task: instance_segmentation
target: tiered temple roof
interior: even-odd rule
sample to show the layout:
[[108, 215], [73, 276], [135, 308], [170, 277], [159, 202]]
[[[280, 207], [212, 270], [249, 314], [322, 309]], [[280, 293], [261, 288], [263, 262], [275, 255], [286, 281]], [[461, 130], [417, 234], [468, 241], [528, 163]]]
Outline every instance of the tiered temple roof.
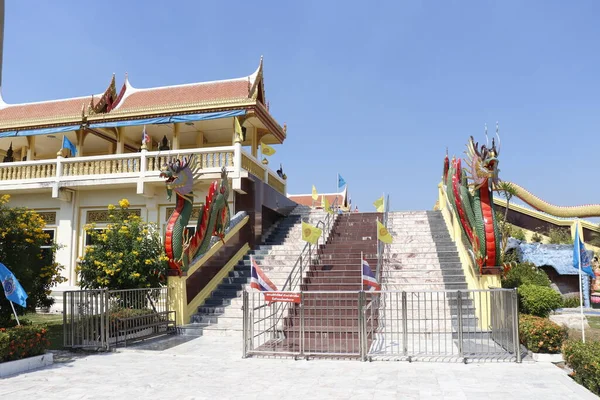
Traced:
[[186, 114], [245, 109], [261, 116], [271, 132], [282, 141], [285, 137], [285, 131], [268, 112], [268, 105], [265, 101], [263, 78], [263, 64], [262, 57], [258, 69], [251, 75], [240, 78], [161, 87], [142, 89], [133, 87], [126, 75], [124, 83], [118, 91], [114, 76], [105, 92], [97, 95], [58, 100], [19, 104], [6, 104], [0, 96], [0, 132], [71, 125], [88, 122], [133, 119], [150, 116], [154, 117]]

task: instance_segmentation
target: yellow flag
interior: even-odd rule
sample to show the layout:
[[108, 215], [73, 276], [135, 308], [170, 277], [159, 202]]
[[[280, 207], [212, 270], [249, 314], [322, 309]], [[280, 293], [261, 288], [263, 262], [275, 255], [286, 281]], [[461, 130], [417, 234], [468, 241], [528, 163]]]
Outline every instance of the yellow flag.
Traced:
[[323, 200], [323, 207], [325, 210], [327, 212], [331, 214], [335, 214], [334, 213], [332, 209], [326, 196], [322, 196]]
[[316, 244], [318, 240], [321, 236], [322, 234], [322, 230], [314, 226], [304, 222], [302, 222], [302, 240], [306, 241], [312, 244]]
[[394, 241], [392, 236], [383, 224], [379, 221], [377, 221], [377, 235], [378, 239], [385, 243], [390, 244]]
[[376, 200], [373, 204], [375, 207], [377, 212], [384, 212], [384, 196], [382, 196], [382, 197]]
[[239, 141], [243, 141], [245, 139], [243, 136], [243, 130], [238, 117], [234, 117], [234, 130], [236, 137]]
[[318, 200], [318, 194], [315, 186], [313, 184], [312, 189], [312, 199], [316, 201]]
[[263, 143], [261, 145], [262, 149], [262, 153], [267, 156], [272, 156], [274, 153], [275, 155], [276, 150], [270, 146]]

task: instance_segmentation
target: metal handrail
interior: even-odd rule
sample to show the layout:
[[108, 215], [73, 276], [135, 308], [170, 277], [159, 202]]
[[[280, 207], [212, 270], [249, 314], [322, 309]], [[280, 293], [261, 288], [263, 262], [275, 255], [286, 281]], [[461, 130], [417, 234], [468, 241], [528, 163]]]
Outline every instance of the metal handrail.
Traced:
[[[307, 242], [292, 269], [280, 291], [294, 291], [303, 278], [305, 263], [307, 267], [310, 267], [312, 260], [313, 251], [311, 243]], [[319, 241], [324, 245], [333, 228], [336, 214], [334, 210], [334, 214], [326, 213], [325, 221], [319, 220], [316, 225], [317, 228], [322, 227], [322, 234], [317, 241], [315, 248], [315, 253], [318, 252], [319, 246], [320, 246]], [[276, 317], [272, 327], [277, 327], [287, 310], [288, 303], [278, 303], [278, 304], [274, 313]], [[337, 195], [330, 207], [332, 210], [337, 206], [338, 200]]]

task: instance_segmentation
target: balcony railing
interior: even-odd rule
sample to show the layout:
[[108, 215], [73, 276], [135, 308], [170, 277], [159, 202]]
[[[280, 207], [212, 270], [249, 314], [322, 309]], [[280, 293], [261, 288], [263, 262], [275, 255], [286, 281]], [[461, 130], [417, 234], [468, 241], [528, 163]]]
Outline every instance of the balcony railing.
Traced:
[[52, 183], [59, 183], [63, 186], [68, 186], [68, 181], [79, 181], [89, 179], [103, 179], [103, 184], [110, 184], [110, 180], [118, 178], [122, 179], [143, 180], [158, 177], [161, 167], [171, 159], [196, 155], [198, 166], [204, 174], [219, 173], [224, 166], [232, 178], [239, 178], [251, 173], [285, 195], [285, 182], [273, 172], [259, 162], [251, 155], [242, 150], [240, 146], [189, 149], [155, 152], [142, 151], [137, 153], [67, 158], [59, 157], [55, 159], [5, 163], [0, 163], [0, 187], [8, 185], [12, 186], [25, 184], [29, 187], [38, 184], [42, 187]]

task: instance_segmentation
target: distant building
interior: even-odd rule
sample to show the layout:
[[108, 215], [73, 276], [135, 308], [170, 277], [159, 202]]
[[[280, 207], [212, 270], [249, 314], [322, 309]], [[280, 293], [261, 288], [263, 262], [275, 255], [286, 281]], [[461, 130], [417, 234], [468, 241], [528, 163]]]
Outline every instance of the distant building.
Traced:
[[324, 193], [318, 194], [317, 200], [312, 199], [312, 194], [300, 194], [296, 195], [288, 194], [288, 198], [298, 204], [316, 208], [317, 209], [322, 209], [324, 204], [323, 197], [326, 198], [330, 206], [332, 206], [335, 210], [350, 211], [351, 205], [349, 202], [349, 196], [348, 196], [347, 188], [339, 193]]

